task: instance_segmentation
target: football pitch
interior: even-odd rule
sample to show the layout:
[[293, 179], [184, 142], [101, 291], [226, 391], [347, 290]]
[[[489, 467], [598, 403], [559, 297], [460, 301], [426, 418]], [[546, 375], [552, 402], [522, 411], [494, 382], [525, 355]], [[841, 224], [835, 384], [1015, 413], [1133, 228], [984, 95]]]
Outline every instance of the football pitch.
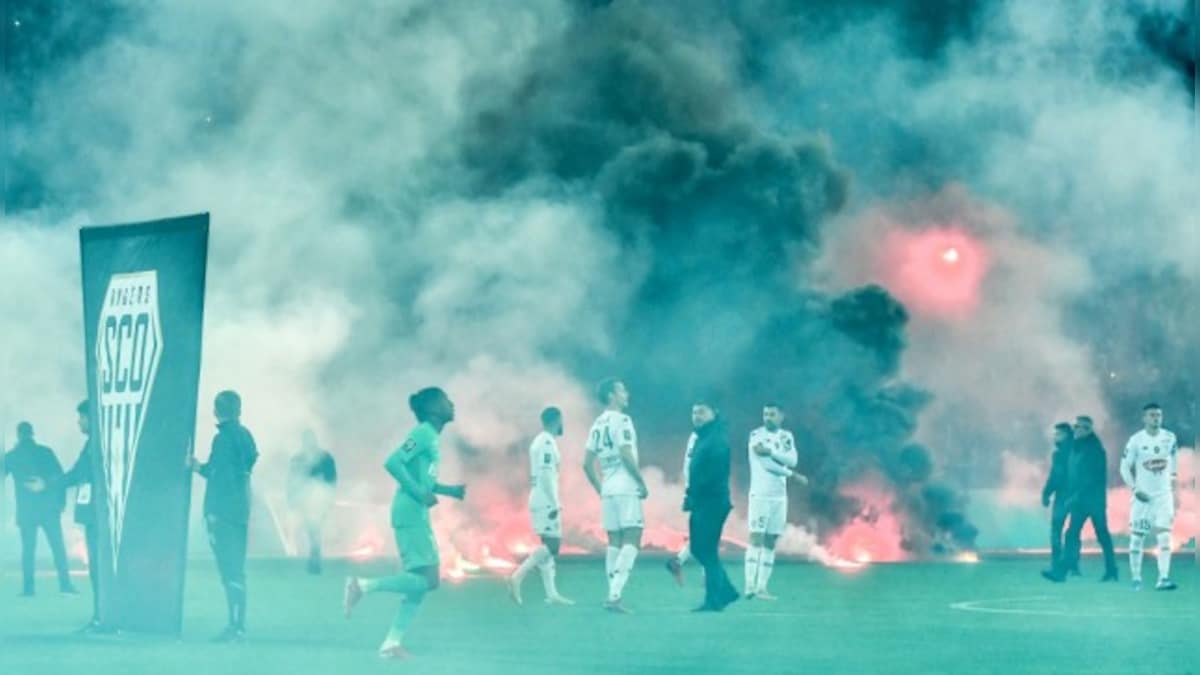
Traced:
[[[470, 674], [671, 673], [1195, 673], [1200, 580], [1190, 554], [1176, 555], [1174, 577], [1182, 587], [1176, 592], [1131, 591], [1124, 563], [1120, 585], [1098, 583], [1099, 560], [1084, 559], [1084, 576], [1063, 585], [1050, 585], [1037, 575], [1044, 561], [1031, 559], [986, 560], [982, 563], [874, 565], [850, 573], [803, 563], [779, 564], [771, 585], [779, 602], [740, 601], [722, 614], [689, 613], [702, 597], [700, 568], [689, 566], [686, 587], [678, 588], [663, 568], [663, 558], [642, 556], [626, 590], [627, 617], [603, 613], [603, 561], [567, 560], [560, 563], [559, 589], [580, 604], [573, 607], [546, 607], [536, 571], [525, 582], [525, 606], [512, 605], [498, 577], [480, 577], [446, 585], [428, 598], [406, 641], [415, 658], [406, 662], [381, 662], [374, 653], [400, 600], [385, 594], [367, 596], [349, 621], [341, 615], [342, 578], [347, 572], [382, 573], [390, 566], [329, 563], [322, 577], [307, 576], [300, 561], [251, 561], [248, 642], [238, 645], [213, 645], [206, 641], [224, 625], [223, 596], [211, 563], [194, 561], [189, 571], [184, 635], [181, 640], [127, 636], [83, 638], [70, 635], [89, 615], [86, 577], [79, 579], [86, 594], [73, 598], [56, 594], [52, 578], [40, 577], [38, 598], [17, 599], [18, 578], [11, 570], [4, 574], [0, 618], [0, 672], [24, 675], [174, 673], [256, 674], [409, 672]], [[740, 586], [741, 563], [730, 558], [726, 567]], [[1155, 579], [1155, 562], [1148, 555], [1145, 578]]]

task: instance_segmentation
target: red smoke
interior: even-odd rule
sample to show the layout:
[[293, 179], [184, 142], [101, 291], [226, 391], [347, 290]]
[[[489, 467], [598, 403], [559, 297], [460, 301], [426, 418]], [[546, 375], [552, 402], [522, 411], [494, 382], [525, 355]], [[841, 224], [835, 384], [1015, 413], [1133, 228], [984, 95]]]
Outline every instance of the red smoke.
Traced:
[[883, 247], [880, 274], [886, 287], [911, 310], [919, 314], [948, 318], [960, 318], [970, 313], [977, 305], [981, 285], [989, 266], [988, 252], [982, 243], [960, 228], [953, 226], [936, 226], [917, 231], [894, 229], [886, 233]]
[[863, 564], [875, 562], [896, 562], [905, 560], [909, 557], [902, 544], [903, 528], [901, 520], [894, 507], [894, 500], [889, 491], [882, 487], [880, 481], [872, 479], [846, 487], [841, 492], [858, 500], [862, 507], [854, 519], [830, 537], [826, 548], [836, 558]]

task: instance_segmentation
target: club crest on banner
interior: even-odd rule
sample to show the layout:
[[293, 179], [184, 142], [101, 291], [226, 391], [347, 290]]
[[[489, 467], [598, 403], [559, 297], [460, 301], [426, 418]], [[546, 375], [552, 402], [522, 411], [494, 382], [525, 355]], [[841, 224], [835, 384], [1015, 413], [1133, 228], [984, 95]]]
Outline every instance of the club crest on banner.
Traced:
[[96, 343], [99, 437], [107, 499], [113, 568], [117, 569], [125, 512], [145, 420], [163, 349], [159, 307], [157, 271], [150, 271], [111, 275], [100, 312]]

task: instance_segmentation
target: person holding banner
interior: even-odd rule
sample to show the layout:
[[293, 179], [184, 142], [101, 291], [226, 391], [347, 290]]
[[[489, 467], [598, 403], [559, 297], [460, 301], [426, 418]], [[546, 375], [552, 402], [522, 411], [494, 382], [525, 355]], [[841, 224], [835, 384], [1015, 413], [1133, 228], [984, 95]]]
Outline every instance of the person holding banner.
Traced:
[[203, 509], [210, 542], [226, 594], [228, 609], [228, 626], [214, 638], [214, 642], [239, 642], [244, 640], [247, 597], [245, 571], [250, 501], [250, 475], [259, 455], [253, 436], [240, 422], [242, 403], [237, 392], [227, 390], [219, 393], [214, 400], [214, 412], [218, 428], [208, 461], [202, 464], [190, 457], [189, 462], [193, 470], [208, 481]]
[[404, 599], [391, 627], [379, 649], [379, 657], [386, 659], [406, 659], [409, 655], [403, 645], [403, 637], [427, 593], [439, 586], [440, 558], [429, 512], [440, 494], [463, 500], [465, 494], [465, 485], [444, 485], [437, 482], [439, 459], [439, 437], [444, 426], [454, 419], [454, 405], [442, 389], [430, 386], [411, 396], [408, 402], [419, 424], [408, 436], [404, 444], [389, 456], [384, 467], [399, 484], [392, 505], [391, 521], [404, 569], [401, 574], [380, 578], [346, 578], [343, 608], [348, 619], [354, 607], [366, 593], [385, 592], [402, 594]]
[[84, 528], [87, 554], [88, 573], [92, 591], [93, 609], [91, 620], [79, 632], [84, 633], [100, 632], [99, 593], [98, 534], [92, 488], [93, 474], [90, 427], [88, 406], [89, 402], [85, 400], [77, 406], [77, 420], [78, 428], [85, 437], [84, 445], [74, 465], [63, 475], [63, 488], [76, 487], [76, 496], [74, 510], [74, 521]]
[[65, 494], [61, 488], [62, 467], [52, 450], [35, 442], [32, 424], [22, 421], [17, 426], [17, 445], [4, 457], [2, 479], [10, 473], [14, 477], [17, 521], [22, 544], [23, 597], [33, 597], [35, 590], [34, 576], [38, 530], [43, 532], [51, 549], [62, 593], [72, 595], [79, 594], [70, 581], [60, 518], [65, 505]]

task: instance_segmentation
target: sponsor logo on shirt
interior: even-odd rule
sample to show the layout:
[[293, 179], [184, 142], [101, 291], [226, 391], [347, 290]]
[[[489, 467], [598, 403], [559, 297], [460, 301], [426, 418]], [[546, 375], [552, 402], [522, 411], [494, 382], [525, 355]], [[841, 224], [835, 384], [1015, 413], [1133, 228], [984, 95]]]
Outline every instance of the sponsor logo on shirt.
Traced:
[[1153, 458], [1145, 461], [1142, 465], [1145, 470], [1155, 473], [1161, 473], [1166, 470], [1169, 464], [1168, 460], [1164, 458]]

